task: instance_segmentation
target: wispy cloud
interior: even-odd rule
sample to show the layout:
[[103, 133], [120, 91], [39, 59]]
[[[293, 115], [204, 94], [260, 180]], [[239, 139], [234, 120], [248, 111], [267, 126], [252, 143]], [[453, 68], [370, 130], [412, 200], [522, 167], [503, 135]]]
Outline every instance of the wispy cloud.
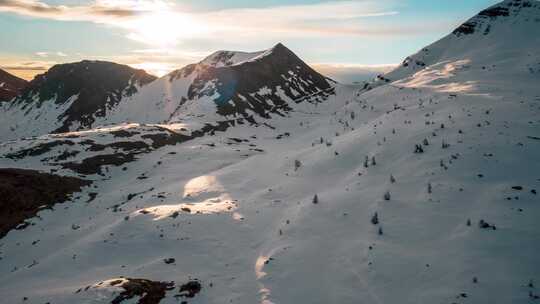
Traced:
[[10, 60], [4, 57], [0, 62], [0, 68], [19, 77], [23, 78], [27, 80], [31, 80], [36, 74], [42, 73], [49, 69], [50, 66], [54, 64], [54, 62], [40, 61], [24, 61]]
[[49, 18], [57, 20], [85, 20], [90, 21], [105, 22], [107, 17], [119, 18], [132, 17], [145, 11], [132, 4], [121, 1], [120, 5], [110, 1], [96, 1], [94, 4], [86, 6], [75, 6], [51, 5], [35, 0], [0, 0], [0, 11], [4, 11], [11, 12], [22, 15], [45, 18]]
[[319, 72], [331, 78], [343, 83], [351, 83], [364, 81], [372, 79], [378, 75], [388, 72], [397, 67], [397, 64], [382, 64], [374, 65], [352, 64], [343, 64], [321, 63], [315, 63], [310, 66]]
[[42, 58], [55, 57], [67, 57], [69, 56], [65, 53], [60, 51], [54, 52], [47, 52], [42, 51], [38, 52], [35, 52], [34, 55], [35, 55]]
[[52, 5], [36, 0], [0, 0], [0, 10], [26, 16], [69, 21], [86, 21], [118, 27], [128, 31], [127, 38], [151, 45], [171, 46], [189, 38], [205, 39], [253, 36], [267, 35], [369, 35], [400, 32], [398, 28], [387, 28], [369, 27], [369, 23], [362, 23], [361, 19], [393, 16], [399, 14], [394, 8], [395, 0], [381, 1], [368, 0], [354, 1], [336, 1], [305, 5], [290, 5], [255, 8], [228, 9], [206, 12], [189, 12], [182, 10], [174, 3], [167, 0], [98, 0], [89, 5], [72, 6]]
[[47, 66], [28, 66], [12, 65], [8, 65], [6, 66], [0, 66], [1, 69], [8, 70], [27, 71], [45, 71], [49, 69], [49, 67]]

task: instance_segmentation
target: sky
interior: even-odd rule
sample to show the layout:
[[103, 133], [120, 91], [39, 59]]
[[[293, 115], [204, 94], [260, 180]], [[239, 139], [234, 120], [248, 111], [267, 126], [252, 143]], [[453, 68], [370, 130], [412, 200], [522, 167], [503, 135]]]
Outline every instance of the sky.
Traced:
[[343, 1], [312, 0], [119, 0], [0, 0], [0, 67], [23, 78], [30, 79], [36, 74], [45, 72], [53, 64], [79, 61], [84, 59], [113, 61], [144, 69], [155, 75], [160, 76], [191, 63], [197, 62], [216, 50], [257, 51], [267, 49], [279, 42], [283, 43], [309, 64], [321, 72], [342, 82], [360, 81], [390, 69], [411, 54], [451, 32], [457, 26], [483, 9], [498, 2], [493, 0], [365, 0]]

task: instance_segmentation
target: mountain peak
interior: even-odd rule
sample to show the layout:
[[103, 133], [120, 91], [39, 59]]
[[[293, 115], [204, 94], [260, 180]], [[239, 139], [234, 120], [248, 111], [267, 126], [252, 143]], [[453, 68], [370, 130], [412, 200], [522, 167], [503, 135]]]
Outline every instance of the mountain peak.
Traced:
[[[216, 95], [220, 96], [214, 100], [218, 109], [218, 113], [224, 116], [233, 115], [240, 115], [247, 118], [253, 116], [248, 113], [255, 113], [264, 118], [270, 118], [269, 113], [276, 113], [282, 115], [291, 109], [286, 99], [299, 102], [310, 97], [314, 100], [326, 98], [327, 95], [332, 93], [332, 86], [325, 77], [321, 75], [310, 67], [291, 51], [280, 43], [264, 51], [250, 53], [240, 52], [228, 52], [224, 51], [216, 52], [201, 63], [210, 62], [215, 63], [217, 58], [226, 60], [227, 64], [223, 64], [223, 60], [209, 68], [201, 68], [189, 90], [188, 99], [192, 100], [200, 98], [204, 95]], [[207, 88], [209, 83], [213, 83], [210, 94]]]
[[198, 63], [203, 65], [215, 67], [223, 67], [236, 65], [253, 59], [264, 53], [264, 51], [254, 52], [230, 51], [225, 50], [221, 50], [213, 53]]
[[271, 48], [266, 50], [253, 52], [235, 51], [222, 50], [214, 52], [198, 63], [207, 66], [215, 67], [217, 68], [221, 67], [225, 67], [243, 64], [243, 63], [255, 61], [261, 58], [271, 55], [278, 55], [280, 54], [289, 56], [295, 54], [291, 51], [281, 43], [278, 43]]
[[38, 109], [45, 105], [52, 108], [58, 109], [59, 112], [49, 113], [54, 116], [50, 120], [61, 122], [55, 129], [49, 131], [60, 132], [90, 128], [96, 117], [104, 116], [107, 110], [113, 107], [125, 96], [133, 95], [142, 86], [156, 79], [156, 77], [148, 74], [143, 70], [135, 69], [128, 66], [105, 61], [100, 61], [82, 60], [84, 61], [54, 65], [46, 72], [36, 76], [13, 102], [14, 107], [21, 106], [27, 109]]
[[285, 50], [290, 51], [285, 45], [280, 42], [277, 43], [277, 44], [273, 46], [271, 50]]

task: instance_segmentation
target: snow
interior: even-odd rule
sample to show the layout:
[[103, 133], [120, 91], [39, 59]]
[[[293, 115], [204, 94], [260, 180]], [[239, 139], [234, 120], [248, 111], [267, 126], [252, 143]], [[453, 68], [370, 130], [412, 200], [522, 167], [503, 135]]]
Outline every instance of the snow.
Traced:
[[0, 139], [4, 140], [11, 140], [23, 137], [27, 137], [43, 135], [43, 132], [50, 132], [62, 126], [62, 120], [59, 119], [62, 115], [78, 97], [78, 95], [73, 95], [64, 104], [56, 104], [56, 98], [44, 101], [41, 104], [37, 103], [28, 104], [24, 103], [6, 103], [0, 104], [0, 111], [2, 114], [2, 128], [0, 128]]
[[220, 67], [238, 65], [243, 63], [254, 59], [265, 53], [265, 51], [259, 52], [250, 52], [228, 51], [217, 51], [204, 59], [199, 63], [201, 64], [216, 67]]
[[[121, 167], [110, 166], [103, 176], [90, 175], [93, 184], [67, 203], [39, 213], [27, 229], [12, 231], [0, 242], [0, 293], [7, 303], [17, 303], [26, 295], [29, 303], [107, 303], [113, 298], [106, 292], [96, 299], [95, 288], [75, 294], [77, 289], [122, 276], [180, 283], [197, 277], [204, 287], [191, 303], [531, 303], [528, 281], [540, 282], [538, 257], [540, 204], [532, 190], [540, 190], [540, 109], [539, 77], [527, 68], [539, 60], [537, 26], [523, 32], [519, 21], [514, 28], [494, 24], [489, 38], [447, 37], [431, 46], [425, 68], [399, 68], [387, 76], [393, 81], [366, 92], [361, 87], [336, 85], [336, 93], [322, 103], [292, 103], [289, 115], [265, 120], [271, 126], [238, 125], [221, 132], [138, 155], [136, 160]], [[168, 126], [169, 109], [180, 107], [179, 101], [161, 104], [160, 112], [152, 110], [167, 84], [164, 78], [140, 91], [146, 98], [127, 100], [114, 118], [118, 122], [137, 122], [76, 133], [103, 144], [116, 140], [109, 133], [118, 128], [140, 132], [130, 140], [141, 140], [157, 126], [190, 130], [212, 117], [212, 108], [183, 105], [189, 114], [177, 112], [180, 123]], [[0, 167], [21, 167], [47, 170], [58, 167], [40, 159], [60, 153], [56, 148], [44, 155], [28, 157], [19, 161], [0, 157]], [[0, 155], [32, 145], [32, 140], [1, 143]], [[82, 151], [74, 160], [112, 151]], [[496, 230], [478, 228], [480, 219], [496, 226]], [[171, 291], [161, 303], [178, 303]], [[414, 153], [415, 144], [422, 144], [425, 153]], [[373, 226], [370, 218], [377, 212], [380, 223]], [[175, 264], [165, 265], [163, 258], [175, 257]], [[180, 91], [184, 81], [169, 83]], [[98, 193], [94, 201], [87, 203], [91, 192]], [[76, 175], [67, 169], [60, 169], [61, 174]], [[37, 138], [44, 142], [60, 135]], [[112, 206], [122, 203], [120, 210], [113, 212]], [[147, 118], [148, 111], [162, 114]], [[386, 192], [391, 194], [390, 200], [383, 199]], [[312, 203], [315, 193], [320, 202]], [[295, 160], [302, 165], [295, 170]]]

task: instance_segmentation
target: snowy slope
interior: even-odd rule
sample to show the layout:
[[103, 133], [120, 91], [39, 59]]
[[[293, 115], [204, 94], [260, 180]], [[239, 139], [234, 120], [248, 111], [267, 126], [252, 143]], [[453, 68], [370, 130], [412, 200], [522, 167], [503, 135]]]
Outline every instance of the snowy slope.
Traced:
[[[476, 65], [483, 70], [490, 71], [500, 69], [512, 68], [514, 64], [518, 64], [530, 72], [530, 77], [539, 77], [540, 68], [537, 55], [540, 42], [540, 5], [539, 1], [521, 0], [507, 0], [493, 6], [481, 12], [457, 28], [450, 34], [438, 41], [422, 49], [415, 54], [406, 58], [401, 65], [389, 73], [379, 76], [375, 82], [370, 85], [372, 87], [408, 77], [430, 65], [446, 62], [453, 62], [461, 60], [465, 63], [474, 59]], [[493, 64], [499, 62], [499, 66]]]
[[[540, 95], [537, 76], [527, 68], [533, 62], [540, 62], [539, 53], [530, 53], [536, 32], [523, 33], [518, 16], [512, 20], [516, 33], [501, 21], [499, 29], [511, 36], [523, 35], [523, 41], [505, 39], [494, 26], [489, 34], [501, 37], [497, 48], [456, 50], [392, 82], [365, 92], [362, 87], [340, 86], [322, 102], [291, 103], [287, 116], [274, 115], [264, 124], [237, 124], [222, 128], [185, 124], [130, 124], [1, 143], [0, 148], [0, 167], [28, 168], [87, 179], [94, 182], [68, 202], [40, 212], [26, 229], [10, 231], [0, 242], [0, 293], [6, 303], [110, 303], [124, 292], [133, 291], [136, 279], [152, 280], [147, 285], [163, 291], [163, 298], [150, 303], [405, 303], [537, 303], [540, 266], [538, 259], [540, 167]], [[121, 163], [96, 161], [122, 153]], [[96, 171], [81, 170], [90, 158]], [[144, 295], [115, 303], [137, 303]], [[536, 1], [521, 11], [534, 14]], [[521, 4], [526, 1], [506, 1], [502, 5]], [[193, 298], [185, 291], [190, 281]]]

